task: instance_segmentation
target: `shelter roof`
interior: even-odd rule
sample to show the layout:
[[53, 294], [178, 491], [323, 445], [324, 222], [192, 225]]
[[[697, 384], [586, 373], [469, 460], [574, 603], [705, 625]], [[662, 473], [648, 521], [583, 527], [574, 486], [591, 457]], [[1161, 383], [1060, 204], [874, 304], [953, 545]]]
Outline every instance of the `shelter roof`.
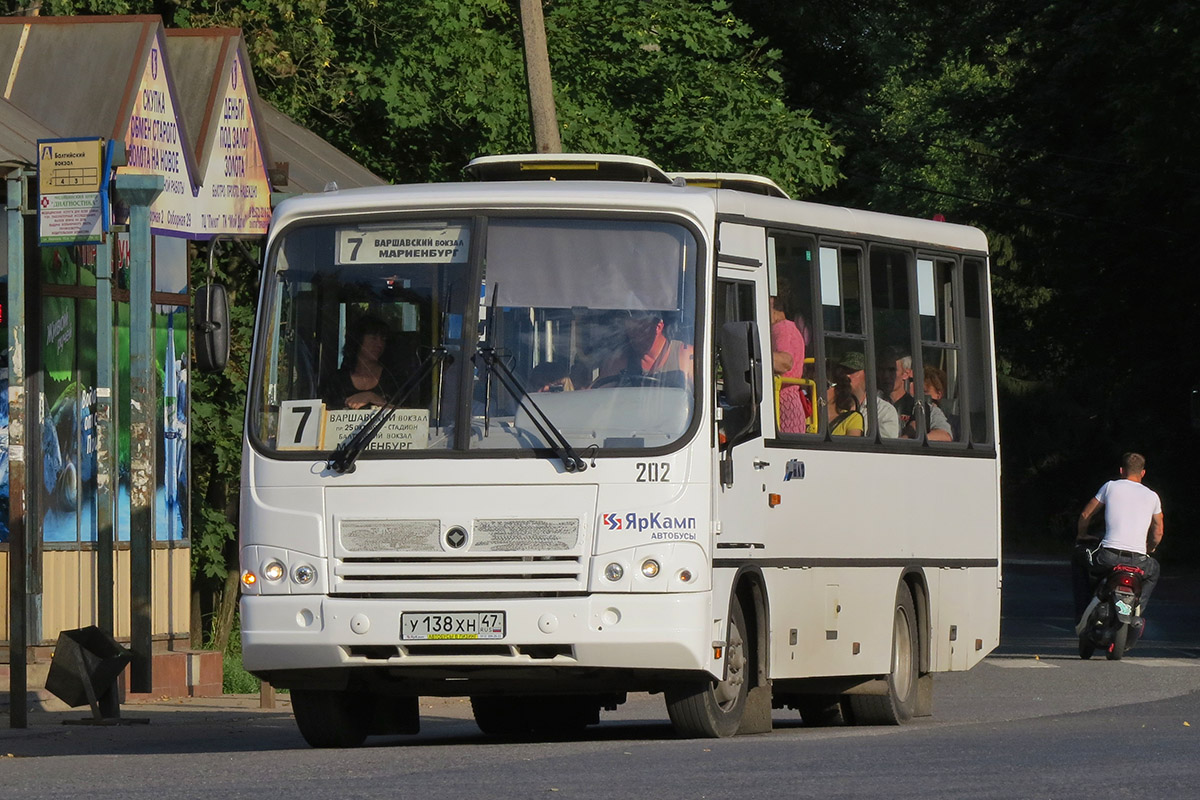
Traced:
[[[386, 185], [387, 181], [373, 173], [320, 137], [296, 123], [260, 97], [256, 107], [265, 137], [269, 169], [285, 163], [288, 177], [285, 186], [273, 181], [277, 190], [293, 193], [321, 192], [328, 183], [333, 182], [341, 189]], [[270, 169], [273, 175], [279, 169]]]
[[201, 29], [170, 29], [166, 31], [167, 52], [176, 78], [180, 112], [190, 139], [189, 144], [198, 164], [206, 164], [216, 143], [223, 111], [221, 105], [228, 75], [238, 57], [243, 67], [240, 74], [247, 83], [246, 89], [252, 108], [252, 118], [257, 120], [257, 94], [240, 28], [205, 28]]
[[32, 165], [36, 163], [37, 155], [37, 139], [62, 138], [54, 131], [34, 119], [6, 100], [0, 99], [0, 162], [17, 162]]
[[[331, 181], [344, 188], [385, 185], [385, 181], [312, 132], [299, 125], [257, 96], [241, 31], [233, 28], [166, 30], [158, 16], [33, 17], [0, 18], [0, 64], [11, 65], [9, 83], [0, 112], [0, 158], [18, 157], [31, 162], [36, 159], [36, 139], [99, 136], [124, 142], [148, 64], [157, 70], [155, 46], [160, 42], [165, 56], [162, 67], [185, 143], [184, 159], [194, 180], [203, 178], [196, 166], [207, 164], [218, 142], [222, 110], [220, 105], [225, 82], [235, 60], [240, 59], [252, 116], [256, 123], [269, 173], [277, 177], [273, 188], [291, 193], [319, 192]], [[286, 165], [287, 184], [281, 182], [276, 165]]]
[[137, 86], [155, 38], [163, 26], [158, 16], [88, 16], [84, 17], [34, 17], [0, 18], [0, 64], [11, 65], [6, 99], [28, 115], [65, 137], [90, 136], [122, 139], [130, 117]]

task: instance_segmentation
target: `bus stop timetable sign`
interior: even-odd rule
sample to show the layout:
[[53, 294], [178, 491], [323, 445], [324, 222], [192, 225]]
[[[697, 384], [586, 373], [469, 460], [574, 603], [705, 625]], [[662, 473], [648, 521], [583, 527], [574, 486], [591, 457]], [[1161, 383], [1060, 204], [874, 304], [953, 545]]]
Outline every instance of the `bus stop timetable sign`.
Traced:
[[38, 141], [39, 229], [39, 243], [44, 246], [71, 244], [94, 244], [102, 241], [105, 224], [104, 177], [107, 171], [103, 140], [98, 138], [85, 139], [43, 139]]

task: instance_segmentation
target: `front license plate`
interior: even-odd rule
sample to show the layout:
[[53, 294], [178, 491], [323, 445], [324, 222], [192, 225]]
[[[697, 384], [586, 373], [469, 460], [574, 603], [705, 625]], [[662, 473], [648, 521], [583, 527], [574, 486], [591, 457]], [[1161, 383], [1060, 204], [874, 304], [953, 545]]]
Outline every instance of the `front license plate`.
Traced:
[[401, 614], [401, 639], [406, 641], [419, 640], [489, 640], [502, 639], [505, 635], [505, 612], [456, 612], [450, 613], [414, 612]]

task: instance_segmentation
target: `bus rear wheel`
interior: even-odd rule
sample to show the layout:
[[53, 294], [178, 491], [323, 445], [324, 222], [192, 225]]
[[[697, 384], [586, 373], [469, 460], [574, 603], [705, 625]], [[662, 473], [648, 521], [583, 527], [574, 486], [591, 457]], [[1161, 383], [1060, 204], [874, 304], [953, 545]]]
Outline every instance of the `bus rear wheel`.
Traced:
[[349, 748], [361, 746], [367, 736], [370, 712], [369, 696], [357, 692], [341, 691], [291, 689], [291, 698], [293, 713], [298, 727], [305, 741], [311, 746], [317, 748]]
[[848, 709], [850, 718], [855, 725], [896, 725], [910, 721], [916, 708], [919, 664], [918, 657], [919, 650], [918, 627], [913, 598], [906, 583], [901, 583], [898, 588], [894, 607], [891, 670], [885, 678], [887, 692], [882, 695], [846, 695], [843, 710]]
[[838, 695], [800, 695], [791, 704], [799, 713], [804, 724], [809, 727], [826, 727], [835, 725], [842, 721], [842, 715]]
[[745, 617], [740, 602], [735, 602], [732, 607], [728, 637], [725, 650], [726, 675], [724, 680], [700, 682], [667, 690], [665, 694], [668, 713], [676, 732], [684, 738], [723, 738], [735, 735], [740, 726], [749, 690], [751, 664], [747, 642]]

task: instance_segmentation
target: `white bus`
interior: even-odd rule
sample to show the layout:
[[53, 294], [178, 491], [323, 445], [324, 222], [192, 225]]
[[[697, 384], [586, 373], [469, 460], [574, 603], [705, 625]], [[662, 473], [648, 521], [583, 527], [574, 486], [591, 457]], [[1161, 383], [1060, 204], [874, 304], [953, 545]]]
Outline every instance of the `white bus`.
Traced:
[[969, 669], [997, 645], [999, 632], [999, 467], [986, 239], [974, 228], [793, 201], [768, 180], [740, 175], [669, 175], [643, 159], [607, 156], [484, 157], [467, 165], [472, 182], [338, 191], [289, 199], [276, 209], [269, 236], [249, 387], [241, 510], [241, 627], [245, 668], [290, 693], [298, 727], [313, 746], [356, 746], [368, 735], [417, 732], [419, 696], [468, 696], [484, 733], [525, 735], [582, 728], [635, 692], [660, 693], [680, 735], [716, 737], [770, 729], [773, 709], [795, 708], [807, 723], [898, 723], [930, 712], [933, 672]]

